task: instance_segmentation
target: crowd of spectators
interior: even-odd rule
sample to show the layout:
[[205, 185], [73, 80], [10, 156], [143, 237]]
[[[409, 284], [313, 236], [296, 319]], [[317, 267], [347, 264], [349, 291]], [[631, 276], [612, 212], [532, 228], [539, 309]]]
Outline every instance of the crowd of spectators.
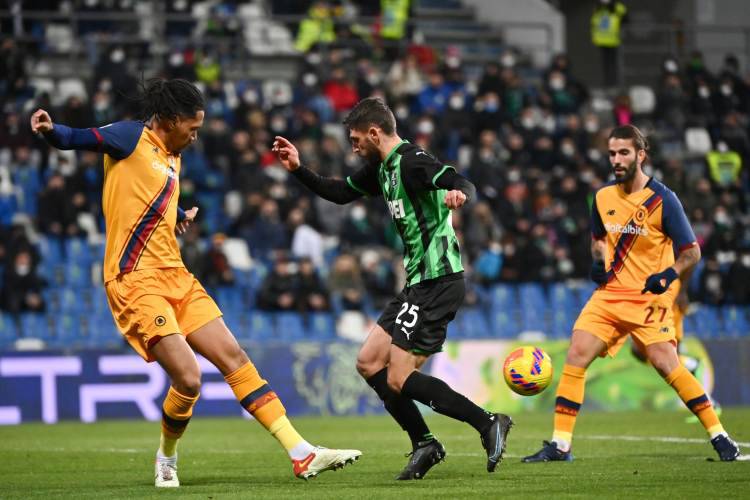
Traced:
[[[478, 196], [468, 207], [454, 213], [453, 223], [461, 243], [468, 276], [475, 287], [503, 283], [587, 280], [590, 265], [589, 210], [592, 193], [611, 177], [605, 150], [609, 126], [630, 122], [641, 125], [651, 137], [652, 150], [646, 170], [678, 193], [695, 230], [705, 258], [691, 289], [693, 299], [711, 304], [750, 303], [750, 222], [747, 203], [748, 188], [750, 88], [731, 55], [720, 72], [710, 72], [697, 52], [685, 63], [668, 57], [656, 93], [656, 110], [640, 114], [626, 92], [597, 95], [612, 106], [593, 106], [592, 89], [577, 79], [566, 54], [557, 55], [546, 69], [522, 66], [523, 55], [511, 48], [479, 70], [465, 66], [458, 48], [440, 56], [415, 43], [393, 61], [370, 58], [341, 44], [315, 45], [304, 55], [296, 79], [261, 82], [224, 77], [220, 59], [215, 61], [217, 71], [205, 71], [194, 48], [183, 47], [168, 54], [162, 77], [187, 77], [200, 83], [206, 96], [206, 121], [197, 143], [183, 154], [180, 206], [201, 206], [198, 223], [180, 239], [185, 265], [210, 287], [231, 286], [238, 280], [224, 246], [227, 238], [244, 241], [255, 267], [268, 270], [253, 299], [259, 309], [309, 311], [380, 308], [402, 284], [401, 244], [381, 200], [364, 198], [342, 207], [314, 197], [280, 167], [270, 149], [274, 135], [284, 135], [298, 145], [304, 164], [323, 175], [344, 177], [361, 166], [349, 149], [341, 120], [360, 98], [378, 94], [387, 100], [396, 115], [399, 135], [434, 153], [476, 184]], [[94, 237], [104, 232], [101, 211], [102, 169], [98, 154], [57, 152], [32, 135], [27, 124], [30, 111], [45, 107], [54, 120], [76, 127], [100, 126], [133, 115], [129, 99], [138, 85], [119, 46], [101, 54], [90, 79], [63, 101], [31, 85], [22, 47], [7, 38], [0, 42], [0, 255], [3, 271], [2, 306], [9, 311], [44, 310], [40, 290], [51, 277], [38, 275], [42, 256], [33, 243], [37, 234], [55, 238]], [[705, 156], [690, 156], [685, 129], [704, 128], [711, 140], [711, 150], [737, 153], [742, 169], [710, 169]]]

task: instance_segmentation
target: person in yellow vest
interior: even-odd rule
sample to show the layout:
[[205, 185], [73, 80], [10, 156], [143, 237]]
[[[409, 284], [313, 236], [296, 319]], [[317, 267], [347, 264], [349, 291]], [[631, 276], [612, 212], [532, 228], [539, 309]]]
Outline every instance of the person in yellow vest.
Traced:
[[612, 87], [618, 84], [618, 49], [621, 44], [620, 29], [625, 20], [627, 13], [627, 8], [622, 2], [615, 0], [599, 0], [591, 19], [591, 33], [593, 45], [599, 47], [602, 55], [602, 60], [604, 80], [604, 86]]
[[381, 9], [380, 18], [380, 36], [382, 40], [387, 60], [394, 60], [399, 57], [401, 41], [406, 38], [409, 16], [410, 0], [380, 0]]
[[737, 185], [742, 167], [742, 157], [735, 151], [729, 150], [725, 141], [719, 141], [715, 150], [709, 151], [706, 156], [710, 178], [717, 185], [723, 188], [729, 188]]
[[312, 46], [318, 43], [330, 43], [334, 41], [336, 37], [334, 29], [333, 13], [331, 7], [327, 1], [316, 1], [308, 11], [308, 17], [301, 21], [299, 27], [295, 44], [295, 48], [301, 52], [308, 52]]

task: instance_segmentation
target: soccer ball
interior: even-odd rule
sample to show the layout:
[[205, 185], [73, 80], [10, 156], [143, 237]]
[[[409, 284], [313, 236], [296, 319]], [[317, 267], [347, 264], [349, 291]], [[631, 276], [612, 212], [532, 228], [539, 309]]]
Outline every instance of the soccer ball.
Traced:
[[506, 383], [516, 393], [526, 396], [538, 394], [544, 390], [551, 382], [553, 375], [553, 368], [551, 359], [547, 353], [538, 347], [530, 346], [524, 346], [516, 349], [507, 356], [503, 366], [503, 372]]

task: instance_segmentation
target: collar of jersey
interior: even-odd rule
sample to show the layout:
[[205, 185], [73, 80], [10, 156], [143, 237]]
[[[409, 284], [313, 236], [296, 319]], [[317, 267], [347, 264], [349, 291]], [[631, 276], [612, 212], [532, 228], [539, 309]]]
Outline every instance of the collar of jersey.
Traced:
[[158, 135], [154, 133], [152, 129], [146, 125], [144, 128], [146, 129], [148, 134], [150, 138], [165, 154], [170, 155], [177, 157], [179, 155], [171, 153], [167, 150], [166, 146], [158, 136]]
[[408, 140], [402, 139], [401, 142], [394, 146], [383, 161], [381, 163], [381, 167], [389, 168], [389, 164], [392, 157], [396, 152], [399, 147], [404, 144], [409, 142]]
[[640, 193], [641, 197], [643, 194], [653, 192], [654, 190], [652, 186], [653, 176], [651, 176], [647, 182], [641, 190], [630, 193], [629, 194], [624, 191], [621, 184], [616, 184], [617, 188], [617, 191], [621, 197], [628, 199], [638, 198]]

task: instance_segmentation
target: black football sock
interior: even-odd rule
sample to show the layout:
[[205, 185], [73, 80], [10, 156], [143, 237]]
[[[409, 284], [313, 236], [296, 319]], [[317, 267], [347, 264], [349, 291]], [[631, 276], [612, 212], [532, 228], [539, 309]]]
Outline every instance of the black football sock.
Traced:
[[386, 409], [389, 413], [409, 436], [415, 449], [420, 442], [430, 441], [434, 439], [421, 414], [414, 401], [391, 390], [387, 383], [387, 368], [384, 368], [368, 379], [367, 383], [373, 388], [383, 402]]
[[452, 418], [468, 423], [480, 433], [484, 431], [492, 424], [491, 415], [464, 396], [451, 389], [445, 382], [437, 378], [422, 373], [418, 371], [414, 371], [403, 384], [401, 394], [429, 406], [439, 413]]

